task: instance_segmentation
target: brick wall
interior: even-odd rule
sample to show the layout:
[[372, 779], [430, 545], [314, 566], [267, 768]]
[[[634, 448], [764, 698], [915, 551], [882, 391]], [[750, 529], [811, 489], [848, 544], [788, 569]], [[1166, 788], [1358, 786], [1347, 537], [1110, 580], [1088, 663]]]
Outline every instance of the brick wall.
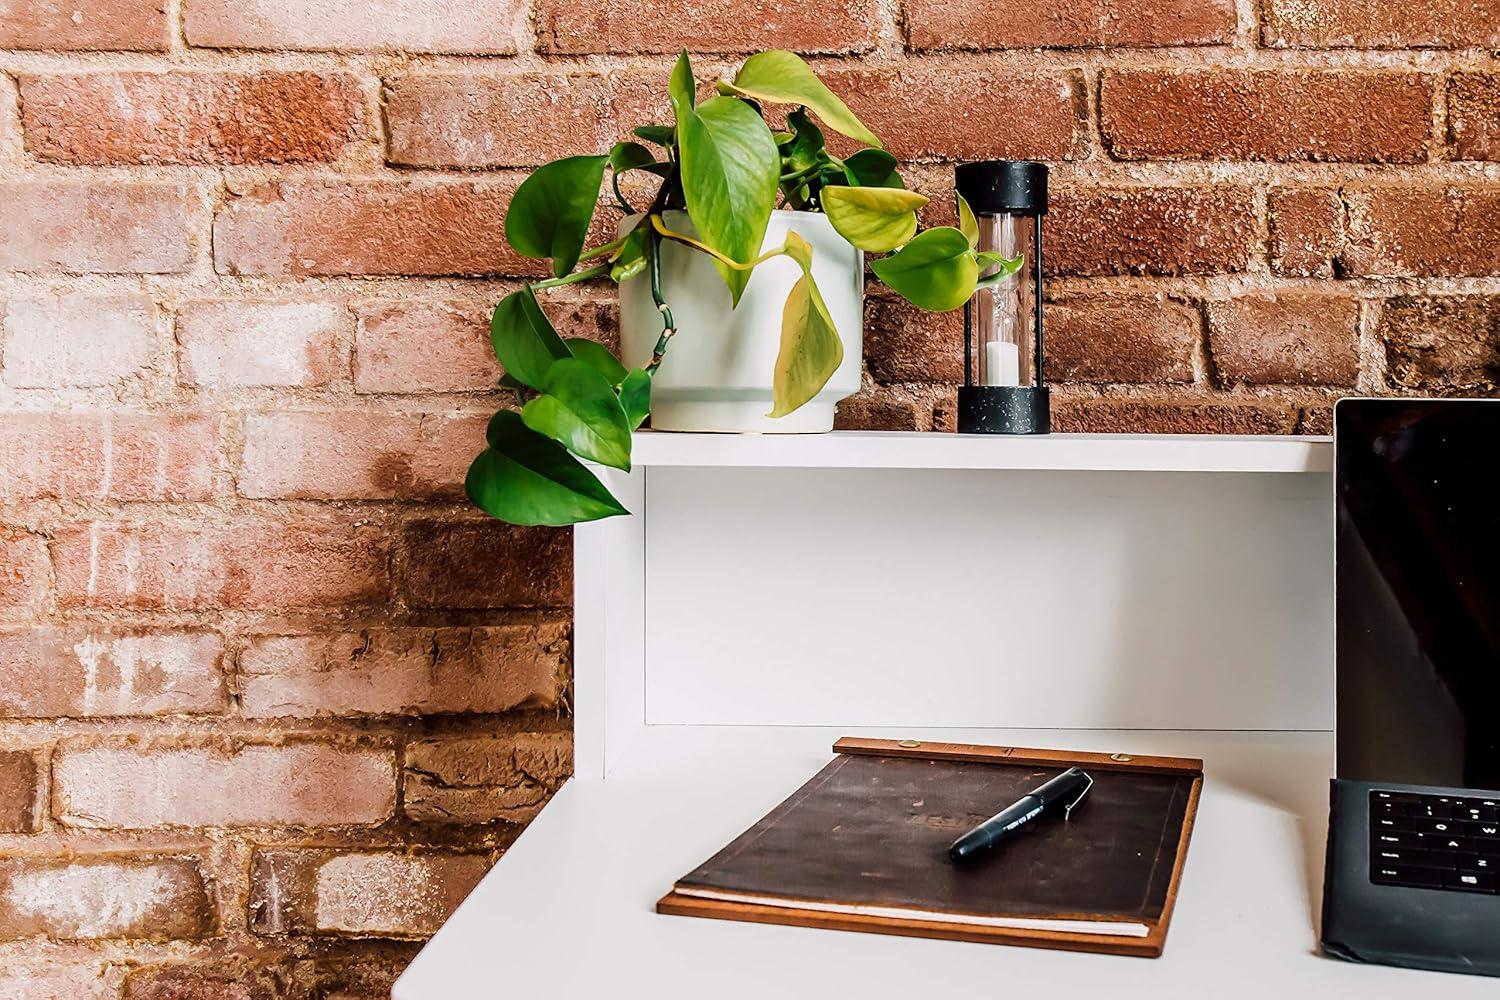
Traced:
[[[457, 490], [496, 377], [484, 330], [485, 308], [533, 270], [500, 240], [504, 205], [528, 164], [605, 144], [623, 127], [658, 113], [671, 52], [688, 45], [709, 72], [756, 46], [807, 51], [934, 197], [929, 223], [950, 214], [950, 159], [1031, 156], [1056, 163], [1048, 327], [1065, 428], [1282, 432], [1326, 429], [1330, 400], [1345, 392], [1493, 393], [1500, 378], [1500, 154], [1500, 3], [1321, 0], [1083, 0], [1002, 6], [973, 0], [617, 0], [0, 0], [0, 982], [0, 1000], [373, 998], [568, 772], [569, 544], [566, 534], [498, 526], [467, 510]], [[951, 424], [958, 327], [875, 293], [868, 303], [867, 387], [841, 411], [846, 425], [927, 429]], [[560, 324], [610, 343], [616, 333], [608, 287], [563, 297]]]

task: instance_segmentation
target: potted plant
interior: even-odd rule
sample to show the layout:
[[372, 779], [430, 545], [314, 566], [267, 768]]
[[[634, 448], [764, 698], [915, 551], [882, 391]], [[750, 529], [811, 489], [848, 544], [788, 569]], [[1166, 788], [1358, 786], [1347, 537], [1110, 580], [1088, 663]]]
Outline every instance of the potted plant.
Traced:
[[[673, 125], [645, 124], [604, 154], [567, 157], [539, 168], [518, 187], [505, 218], [505, 238], [520, 255], [551, 261], [552, 277], [527, 284], [498, 303], [491, 324], [493, 346], [519, 407], [499, 410], [488, 425], [486, 450], [474, 461], [466, 481], [468, 496], [490, 515], [515, 524], [565, 525], [627, 513], [583, 462], [629, 470], [632, 431], [653, 414], [653, 426], [674, 429], [825, 431], [831, 428], [834, 402], [858, 388], [864, 253], [885, 254], [869, 265], [878, 278], [918, 307], [942, 312], [960, 307], [980, 284], [1003, 280], [1023, 262], [976, 250], [978, 225], [960, 198], [958, 226], [918, 230], [916, 213], [928, 199], [905, 189], [895, 159], [799, 56], [782, 50], [753, 54], [701, 104], [687, 53], [681, 54], [668, 81]], [[537, 292], [606, 276], [620, 285], [622, 360], [588, 339], [560, 337], [541, 308]], [[587, 248], [606, 174], [619, 219], [615, 239]], [[628, 199], [620, 181], [632, 171], [655, 176], [654, 194], [639, 206]], [[865, 144], [848, 157], [836, 157], [825, 147], [823, 127]], [[784, 127], [767, 123], [767, 105], [788, 106]]]

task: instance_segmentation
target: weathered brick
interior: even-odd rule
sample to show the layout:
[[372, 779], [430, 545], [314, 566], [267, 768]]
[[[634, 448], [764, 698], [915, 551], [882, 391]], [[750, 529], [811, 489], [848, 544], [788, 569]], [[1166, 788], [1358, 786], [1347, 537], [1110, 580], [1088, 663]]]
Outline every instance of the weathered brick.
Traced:
[[1335, 261], [1343, 246], [1345, 235], [1345, 209], [1336, 191], [1329, 189], [1297, 189], [1273, 188], [1268, 195], [1271, 269], [1276, 273], [1294, 276], [1331, 277], [1335, 275]]
[[416, 820], [448, 823], [529, 822], [572, 772], [571, 737], [566, 733], [523, 733], [512, 736], [436, 739], [411, 744], [407, 750], [404, 783], [404, 812]]
[[1319, 48], [1447, 48], [1500, 46], [1500, 3], [1495, 0], [1428, 0], [1419, 4], [1373, 3], [1362, 0], [1270, 0], [1262, 6], [1262, 41], [1268, 46]]
[[[17, 88], [10, 77], [0, 73], [0, 163], [21, 161], [23, 141], [20, 129]], [[2, 993], [0, 1000], [4, 1000]]]
[[[1066, 160], [1079, 153], [1083, 123], [1082, 77], [1077, 72], [1037, 74], [983, 67], [955, 66], [924, 61], [893, 68], [830, 69], [821, 75], [894, 155], [906, 160], [932, 158], [966, 160], [992, 158]], [[981, 95], [1005, 94], [1003, 102], [984, 100]]]
[[363, 937], [424, 937], [432, 935], [491, 867], [486, 855], [443, 852], [400, 853], [391, 851], [350, 852], [264, 849], [256, 851], [251, 868], [250, 929], [263, 935], [334, 934]]
[[114, 50], [129, 51], [164, 51], [168, 44], [168, 22], [165, 6], [160, 0], [98, 0], [84, 5], [72, 0], [0, 0], [0, 49]]
[[1415, 73], [1360, 73], [1343, 70], [1305, 71], [1215, 69], [1173, 70], [1109, 70], [1101, 74], [1101, 128], [1105, 144], [1116, 160], [1164, 159], [1311, 160], [1412, 163], [1424, 160], [1431, 129], [1433, 78]]
[[276, 276], [362, 274], [427, 275], [542, 274], [542, 263], [521, 258], [503, 241], [503, 218], [517, 180], [389, 182], [286, 181], [240, 198], [221, 211], [213, 226], [216, 266], [221, 273]]
[[[835, 430], [852, 430], [928, 431], [934, 429], [935, 417], [935, 403], [931, 395], [918, 392], [907, 386], [866, 386], [858, 393], [839, 402], [836, 409]], [[946, 386], [943, 391], [952, 394], [955, 390]]]
[[465, 472], [483, 447], [487, 415], [377, 414], [360, 411], [331, 412], [282, 412], [251, 414], [245, 418], [245, 448], [239, 476], [239, 492], [246, 497], [321, 499], [388, 499], [462, 496]]
[[184, 28], [189, 45], [214, 48], [392, 51], [494, 55], [514, 54], [525, 29], [528, 4], [520, 0], [279, 0], [184, 0]]
[[1500, 73], [1456, 73], [1450, 80], [1447, 93], [1448, 111], [1448, 136], [1455, 158], [1465, 160], [1500, 160]]
[[1400, 297], [1386, 301], [1381, 311], [1376, 334], [1384, 345], [1390, 382], [1394, 387], [1428, 393], [1464, 393], [1489, 395], [1500, 391], [1500, 296]]
[[223, 709], [227, 701], [220, 670], [224, 647], [219, 637], [210, 632], [125, 630], [77, 626], [38, 626], [22, 631], [0, 632], [0, 717], [92, 717], [215, 712]]
[[253, 637], [238, 659], [243, 713], [250, 717], [309, 717], [325, 715], [400, 715], [450, 713], [499, 713], [520, 707], [555, 707], [566, 683], [569, 649], [566, 625], [544, 624], [470, 628], [374, 629], [323, 635], [270, 635]]
[[1353, 386], [1358, 374], [1359, 305], [1357, 300], [1326, 295], [1264, 294], [1207, 303], [1209, 347], [1219, 378], [1231, 385], [1241, 383]]
[[1143, 47], [1226, 44], [1233, 42], [1238, 25], [1234, 0], [1071, 0], [1068, 4], [995, 6], [974, 0], [903, 0], [904, 23], [910, 47], [921, 50], [1101, 47]]
[[140, 969], [131, 973], [125, 983], [123, 1000], [280, 1000], [281, 994], [275, 983], [274, 975], [265, 970], [222, 969], [183, 965]]
[[180, 380], [183, 384], [218, 389], [266, 386], [319, 388], [346, 374], [349, 366], [339, 347], [340, 337], [351, 323], [347, 311], [335, 302], [222, 299], [186, 303], [179, 312], [176, 327], [180, 356]]
[[237, 164], [335, 160], [350, 143], [372, 138], [365, 100], [358, 79], [347, 75], [304, 72], [226, 73], [147, 73], [137, 72], [55, 76], [24, 76], [20, 82], [27, 149], [39, 160], [80, 165], [119, 164]]
[[1193, 309], [1159, 295], [1099, 295], [1072, 295], [1044, 306], [1047, 379], [1056, 382], [1113, 383], [1192, 383], [1194, 376], [1192, 356], [1201, 336], [1199, 314]]
[[21, 529], [0, 524], [0, 620], [26, 620], [39, 611], [45, 603], [49, 591], [48, 576], [48, 561], [45, 541], [40, 536]]
[[[921, 310], [882, 286], [873, 284], [868, 287], [865, 302], [864, 350], [866, 365], [872, 377], [879, 383], [928, 382], [958, 383], [963, 376], [963, 310], [939, 314]], [[853, 419], [852, 413], [846, 413], [845, 419]]]
[[1185, 275], [1241, 271], [1246, 267], [1257, 238], [1254, 194], [1248, 189], [1228, 185], [1210, 189], [1161, 187], [1103, 189], [1071, 188], [1054, 193], [1048, 219], [1046, 267], [1053, 274], [1089, 276], [1126, 274]]
[[59, 602], [65, 608], [123, 608], [177, 610], [236, 608], [276, 610], [299, 607], [341, 607], [384, 600], [388, 593], [389, 547], [380, 527], [334, 514], [318, 520], [302, 517], [286, 521], [255, 515], [211, 522], [184, 520], [74, 523], [57, 529], [52, 545]]
[[151, 940], [196, 939], [212, 934], [217, 920], [198, 861], [192, 858], [89, 857], [71, 858], [12, 856], [0, 859], [0, 940], [15, 940], [38, 936], [69, 940], [124, 938]]
[[19, 296], [0, 306], [0, 330], [3, 334], [3, 382], [16, 388], [88, 387], [112, 385], [142, 373], [152, 363], [157, 321], [156, 309], [146, 295], [129, 293], [111, 296], [71, 295]]
[[0, 1000], [119, 1000], [119, 973], [106, 963], [98, 960], [77, 962], [49, 961], [43, 959], [40, 964], [30, 965], [9, 961], [0, 970]]
[[699, 52], [745, 52], [783, 47], [806, 53], [864, 52], [873, 46], [877, 20], [874, 0], [834, 0], [820, 3], [809, 0], [748, 0], [736, 3], [731, 0], [689, 0], [685, 3], [665, 4], [658, 0], [619, 0], [606, 4], [589, 3], [584, 0], [538, 0], [536, 20], [538, 49], [550, 53], [674, 53], [684, 48]]
[[40, 798], [40, 771], [35, 753], [21, 750], [0, 751], [0, 833], [31, 833], [39, 830], [43, 808]]
[[52, 802], [54, 816], [68, 826], [101, 829], [142, 829], [168, 826], [191, 827], [377, 825], [391, 816], [395, 803], [395, 760], [389, 749], [307, 742], [267, 745], [232, 743], [198, 746], [115, 741], [98, 746], [76, 741], [62, 745], [54, 756]]
[[480, 608], [539, 606], [565, 606], [571, 604], [571, 531], [514, 526], [495, 521], [465, 521], [417, 519], [404, 524], [401, 534], [405, 570], [400, 586], [410, 604], [423, 607]]
[[1500, 190], [1491, 187], [1385, 186], [1343, 190], [1343, 198], [1348, 210], [1347, 242], [1339, 258], [1343, 274], [1362, 277], [1483, 276], [1500, 274]]
[[38, 271], [57, 270], [85, 273], [174, 273], [189, 269], [192, 251], [188, 234], [187, 191], [182, 185], [159, 183], [45, 181], [40, 182], [0, 182], [0, 270]]
[[0, 422], [0, 502], [46, 499], [70, 501], [107, 501], [201, 500], [209, 498], [220, 463], [217, 419], [203, 415], [97, 411], [63, 412], [26, 411], [6, 414]]
[[1060, 397], [1053, 402], [1053, 431], [1058, 432], [1094, 433], [1226, 434], [1292, 434], [1296, 428], [1299, 412], [1296, 407], [1280, 403], [1255, 401], [1236, 402], [1211, 400]]

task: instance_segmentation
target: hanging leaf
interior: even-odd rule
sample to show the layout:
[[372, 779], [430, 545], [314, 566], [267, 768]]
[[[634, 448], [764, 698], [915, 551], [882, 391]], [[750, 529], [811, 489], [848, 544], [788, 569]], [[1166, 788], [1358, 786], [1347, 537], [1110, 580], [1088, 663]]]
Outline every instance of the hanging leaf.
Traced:
[[793, 131], [793, 138], [790, 144], [782, 148], [784, 172], [791, 173], [808, 170], [827, 158], [825, 151], [825, 140], [821, 131], [804, 110], [799, 108], [788, 115], [788, 123]]
[[571, 272], [581, 254], [596, 207], [607, 156], [575, 156], [552, 162], [537, 169], [517, 188], [504, 221], [505, 237], [518, 254], [535, 259], [552, 258], [552, 274], [558, 278]]
[[894, 188], [902, 189], [906, 185], [897, 170], [898, 162], [894, 156], [882, 149], [867, 148], [858, 151], [843, 160], [843, 170], [848, 183], [856, 186]]
[[970, 248], [977, 248], [979, 236], [979, 230], [977, 220], [971, 208], [964, 197], [960, 194], [956, 194], [959, 229], [968, 241]]
[[669, 96], [679, 130], [685, 117], [694, 109], [696, 86], [687, 49], [682, 49], [670, 75], [668, 84]]
[[556, 441], [580, 457], [628, 471], [630, 464], [630, 429], [619, 400], [607, 378], [582, 360], [570, 358], [553, 363], [542, 388], [542, 394], [526, 403], [522, 410], [522, 418], [527, 427]]
[[639, 428], [649, 414], [652, 383], [652, 376], [643, 369], [633, 369], [625, 377], [620, 387], [620, 401], [632, 430]]
[[[681, 148], [680, 176], [688, 213], [705, 244], [734, 261], [746, 264], [759, 253], [778, 191], [780, 158], [772, 136], [763, 119], [745, 101], [727, 97], [713, 97], [697, 108], [681, 112], [678, 129]], [[737, 305], [749, 278], [749, 271], [737, 270], [715, 262], [731, 293], [733, 304]]]
[[993, 252], [976, 253], [976, 260], [983, 276], [978, 281], [975, 287], [989, 287], [1007, 280], [1020, 271], [1024, 263], [1024, 255], [1018, 255], [1013, 258], [1006, 258], [1001, 254]]
[[466, 478], [466, 493], [475, 504], [494, 517], [513, 524], [563, 526], [628, 513], [593, 474], [559, 444], [525, 426], [520, 414], [504, 409], [493, 416], [487, 430], [488, 448], [474, 461]]
[[769, 102], [802, 105], [810, 110], [829, 128], [869, 146], [880, 147], [882, 143], [817, 76], [806, 62], [793, 53], [782, 50], [772, 50], [750, 56], [742, 66], [730, 86], [738, 93]]
[[491, 323], [491, 335], [494, 352], [510, 377], [530, 387], [540, 389], [554, 361], [571, 357], [571, 353], [541, 309], [529, 285], [505, 297], [495, 308]]
[[786, 242], [787, 253], [803, 269], [803, 275], [793, 287], [785, 302], [779, 352], [773, 371], [773, 408], [768, 416], [778, 418], [793, 412], [818, 394], [837, 370], [844, 358], [843, 346], [826, 304], [812, 276], [812, 247], [796, 233], [789, 233]]
[[611, 386], [618, 386], [626, 375], [626, 369], [605, 346], [595, 341], [580, 337], [564, 339], [573, 357], [583, 362], [603, 376]]
[[923, 231], [896, 253], [871, 262], [871, 269], [886, 284], [914, 304], [926, 310], [941, 312], [958, 308], [972, 295], [980, 267], [964, 233], [954, 227], [940, 227]]
[[656, 163], [656, 159], [649, 149], [639, 143], [627, 141], [620, 141], [613, 146], [609, 155], [609, 162], [612, 169], [619, 172], [646, 166]]
[[672, 145], [674, 138], [674, 130], [671, 126], [655, 125], [647, 125], [634, 128], [632, 132], [636, 137], [660, 146], [667, 147]]
[[917, 229], [916, 211], [926, 205], [929, 200], [924, 196], [898, 189], [839, 186], [826, 188], [822, 191], [821, 200], [824, 211], [833, 227], [855, 247], [870, 252], [889, 252], [911, 240]]

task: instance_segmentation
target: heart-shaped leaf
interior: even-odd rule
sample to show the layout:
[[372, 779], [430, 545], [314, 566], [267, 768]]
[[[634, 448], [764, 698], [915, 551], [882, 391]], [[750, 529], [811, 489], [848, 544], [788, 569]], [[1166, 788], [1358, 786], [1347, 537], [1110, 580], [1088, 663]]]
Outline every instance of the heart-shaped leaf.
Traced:
[[843, 170], [848, 183], [856, 186], [871, 187], [904, 188], [904, 182], [897, 170], [898, 162], [894, 156], [882, 149], [867, 148], [858, 151], [843, 160]]
[[789, 145], [781, 147], [786, 173], [796, 173], [811, 169], [822, 159], [826, 159], [824, 136], [819, 128], [801, 108], [788, 114], [788, 123], [794, 135]]
[[530, 387], [540, 389], [553, 362], [573, 356], [567, 346], [558, 335], [539, 305], [529, 285], [505, 297], [495, 308], [491, 323], [491, 335], [494, 352], [509, 376]]
[[622, 140], [613, 146], [609, 155], [609, 162], [612, 169], [619, 172], [655, 164], [656, 159], [649, 149], [639, 143]]
[[543, 394], [526, 403], [522, 410], [522, 418], [527, 427], [556, 441], [578, 456], [624, 470], [630, 468], [631, 432], [619, 399], [608, 379], [584, 361], [571, 358], [554, 362], [541, 388]]
[[507, 241], [521, 255], [536, 259], [552, 258], [552, 274], [558, 278], [571, 272], [581, 254], [596, 207], [607, 156], [576, 156], [555, 161], [538, 168], [516, 189], [505, 218], [504, 230]]
[[[713, 97], [696, 109], [687, 109], [678, 120], [681, 151], [680, 177], [689, 214], [705, 244], [734, 261], [746, 264], [759, 253], [778, 191], [780, 158], [768, 126], [747, 103], [736, 98]], [[749, 277], [749, 271], [737, 270], [715, 262], [737, 305]]]
[[476, 505], [494, 517], [513, 524], [563, 526], [628, 513], [593, 474], [559, 444], [525, 426], [519, 413], [503, 409], [491, 419], [487, 432], [489, 446], [472, 464], [465, 482], [467, 495]]
[[652, 383], [652, 376], [643, 369], [633, 369], [625, 377], [620, 386], [620, 401], [632, 430], [640, 427], [649, 414]]
[[627, 373], [626, 369], [605, 346], [595, 341], [580, 337], [564, 339], [574, 358], [583, 362], [603, 376], [611, 386], [619, 385]]
[[966, 200], [961, 194], [956, 194], [957, 210], [959, 224], [958, 228], [968, 241], [970, 248], [977, 248], [979, 235], [979, 229], [976, 217]]
[[687, 50], [683, 48], [670, 75], [668, 85], [669, 97], [679, 128], [685, 115], [693, 110], [695, 102], [696, 84]]
[[882, 143], [817, 76], [806, 62], [793, 53], [782, 50], [772, 50], [750, 56], [741, 67], [731, 86], [736, 92], [765, 101], [806, 106], [829, 128], [869, 146], [880, 147]]
[[803, 276], [793, 287], [785, 303], [779, 352], [773, 371], [773, 408], [768, 416], [775, 418], [791, 413], [816, 396], [840, 366], [844, 355], [842, 342], [811, 272], [812, 247], [796, 233], [788, 233], [786, 251], [803, 269]]
[[976, 253], [976, 261], [982, 275], [976, 287], [985, 287], [996, 284], [1008, 279], [1021, 270], [1024, 263], [1024, 255], [1008, 258], [997, 252], [988, 251]]
[[646, 125], [634, 128], [631, 133], [639, 138], [660, 146], [667, 147], [672, 144], [674, 137], [673, 127], [660, 125]]
[[917, 229], [916, 211], [926, 205], [928, 200], [925, 196], [899, 189], [838, 186], [825, 188], [820, 195], [824, 211], [833, 227], [856, 248], [871, 252], [888, 252], [911, 241]]
[[895, 254], [871, 262], [871, 269], [884, 283], [921, 308], [937, 312], [947, 311], [960, 307], [972, 295], [978, 275], [978, 263], [965, 235], [954, 227], [938, 227], [921, 232]]

